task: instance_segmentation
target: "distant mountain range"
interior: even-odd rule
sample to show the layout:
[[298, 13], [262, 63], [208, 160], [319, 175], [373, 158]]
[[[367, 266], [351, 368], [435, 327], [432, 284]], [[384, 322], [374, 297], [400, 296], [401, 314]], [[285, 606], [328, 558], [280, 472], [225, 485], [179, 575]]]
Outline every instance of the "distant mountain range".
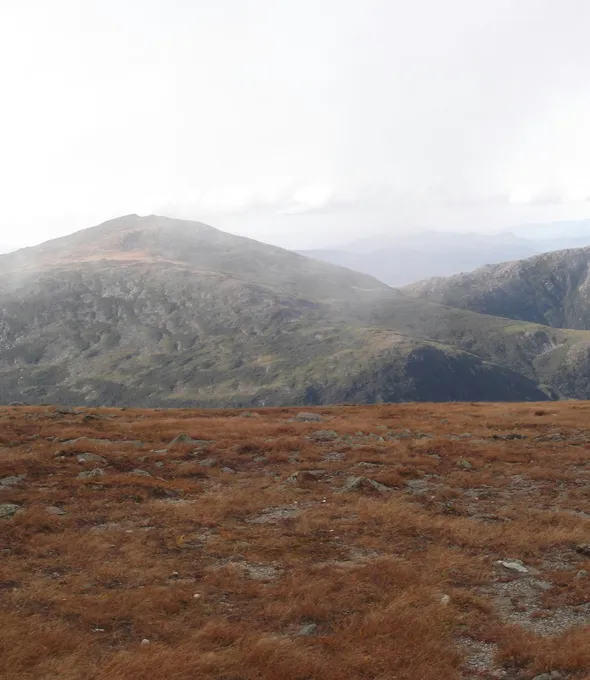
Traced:
[[426, 278], [452, 275], [473, 270], [484, 265], [520, 259], [555, 250], [590, 245], [590, 219], [576, 222], [562, 222], [524, 225], [500, 234], [457, 233], [434, 231], [427, 231], [410, 234], [395, 234], [369, 237], [344, 245], [333, 248], [297, 251], [301, 254], [368, 274], [392, 286], [403, 286]]
[[[590, 397], [590, 332], [584, 320], [585, 298], [574, 291], [585, 278], [586, 251], [570, 251], [551, 261], [536, 258], [510, 270], [508, 294], [504, 286], [506, 267], [486, 269], [479, 290], [495, 289], [508, 302], [491, 307], [470, 298], [450, 297], [444, 280], [398, 291], [369, 276], [214, 229], [205, 224], [161, 217], [129, 215], [45, 244], [0, 256], [0, 402], [165, 406], [225, 406], [296, 405], [349, 402], [543, 400], [564, 397]], [[528, 308], [510, 316], [509, 291], [520, 300], [519, 285], [527, 291]]]
[[517, 237], [531, 242], [543, 252], [554, 250], [585, 246], [590, 244], [590, 219], [570, 221], [559, 221], [540, 223], [529, 223], [511, 228], [509, 232]]

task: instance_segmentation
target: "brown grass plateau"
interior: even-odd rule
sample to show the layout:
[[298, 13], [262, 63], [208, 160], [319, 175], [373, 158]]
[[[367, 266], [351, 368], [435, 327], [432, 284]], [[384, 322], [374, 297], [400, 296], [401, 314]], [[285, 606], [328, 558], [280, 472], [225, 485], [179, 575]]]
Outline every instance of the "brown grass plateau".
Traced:
[[534, 404], [414, 404], [317, 408], [301, 415], [300, 409], [206, 410], [67, 409], [19, 406], [0, 407], [0, 544], [0, 679], [5, 680], [194, 680], [333, 680], [570, 679], [590, 679], [590, 402]]

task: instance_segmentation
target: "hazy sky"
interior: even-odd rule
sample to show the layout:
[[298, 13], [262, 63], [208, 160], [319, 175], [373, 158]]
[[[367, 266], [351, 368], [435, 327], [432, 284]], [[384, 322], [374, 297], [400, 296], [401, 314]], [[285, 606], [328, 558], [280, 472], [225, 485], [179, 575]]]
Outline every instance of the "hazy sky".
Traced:
[[346, 241], [355, 235], [405, 228], [493, 229], [524, 221], [590, 217], [590, 2], [584, 0], [140, 0], [0, 0], [0, 178], [2, 189], [0, 244], [31, 244], [126, 213], [159, 213], [203, 220], [219, 227], [288, 246], [301, 247]]

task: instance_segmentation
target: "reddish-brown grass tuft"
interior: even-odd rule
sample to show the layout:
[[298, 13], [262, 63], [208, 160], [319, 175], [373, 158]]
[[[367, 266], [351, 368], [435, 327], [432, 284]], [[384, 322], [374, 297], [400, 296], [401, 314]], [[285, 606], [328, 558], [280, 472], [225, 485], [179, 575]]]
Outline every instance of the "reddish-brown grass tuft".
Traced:
[[522, 680], [557, 670], [564, 679], [581, 680], [590, 674], [590, 433], [586, 430], [589, 402], [550, 404], [416, 404], [318, 408], [319, 423], [296, 419], [297, 409], [259, 409], [250, 414], [229, 410], [54, 409], [50, 407], [5, 407], [0, 409], [0, 504], [18, 504], [19, 511], [0, 522], [0, 677], [4, 680], [119, 680], [184, 679], [237, 680], [441, 680], [503, 677]]

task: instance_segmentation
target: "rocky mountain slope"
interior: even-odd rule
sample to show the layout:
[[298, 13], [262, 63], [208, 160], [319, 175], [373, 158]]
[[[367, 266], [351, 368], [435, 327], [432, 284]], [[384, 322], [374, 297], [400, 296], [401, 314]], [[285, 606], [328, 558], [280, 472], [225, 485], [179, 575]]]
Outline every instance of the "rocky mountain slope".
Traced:
[[537, 324], [512, 322], [413, 298], [370, 277], [220, 231], [203, 224], [152, 216], [130, 215], [39, 246], [0, 257], [0, 402], [21, 401], [36, 403], [167, 406], [234, 406], [425, 400], [538, 400], [561, 396], [590, 396], [590, 386], [580, 379], [589, 366], [590, 333], [553, 329]]
[[483, 267], [472, 272], [442, 279], [430, 279], [408, 287], [405, 292], [434, 302], [481, 313], [544, 324], [558, 328], [590, 329], [590, 248], [580, 248], [549, 253], [523, 260]]

